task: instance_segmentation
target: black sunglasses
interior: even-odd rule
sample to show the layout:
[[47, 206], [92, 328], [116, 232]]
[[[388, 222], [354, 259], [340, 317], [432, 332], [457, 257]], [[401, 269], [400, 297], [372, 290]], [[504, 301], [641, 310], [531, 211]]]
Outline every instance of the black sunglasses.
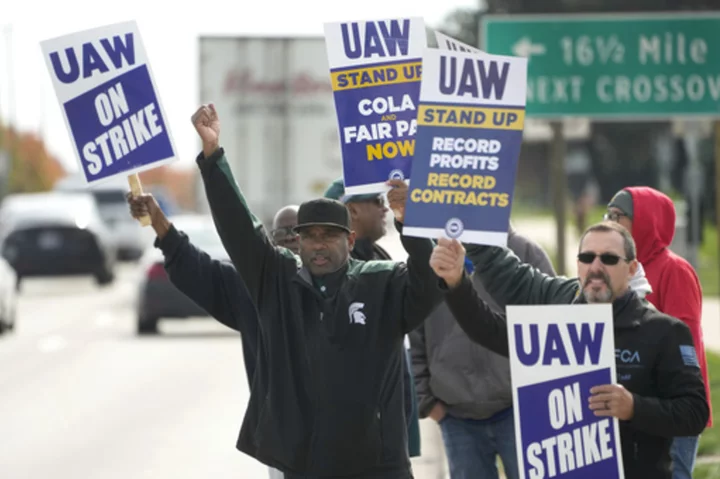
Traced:
[[597, 254], [592, 252], [583, 252], [579, 253], [577, 257], [580, 262], [586, 264], [592, 264], [596, 257], [599, 257], [602, 264], [609, 266], [613, 266], [618, 264], [620, 260], [628, 261], [627, 259], [618, 255], [610, 253]]

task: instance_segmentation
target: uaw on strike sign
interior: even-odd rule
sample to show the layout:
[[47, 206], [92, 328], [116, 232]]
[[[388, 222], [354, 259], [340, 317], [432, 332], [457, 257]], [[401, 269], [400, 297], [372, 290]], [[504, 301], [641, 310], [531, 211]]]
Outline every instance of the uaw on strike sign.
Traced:
[[616, 383], [612, 310], [609, 304], [590, 305], [507, 306], [510, 359], [515, 417], [516, 446], [521, 479], [561, 478], [566, 479], [624, 479], [618, 419], [596, 415], [588, 406], [591, 387]]
[[79, 32], [41, 42], [41, 48], [87, 184], [99, 183], [111, 177], [128, 175], [160, 166], [176, 159], [175, 150], [164, 112], [159, 100], [147, 58], [136, 22], [126, 22]]

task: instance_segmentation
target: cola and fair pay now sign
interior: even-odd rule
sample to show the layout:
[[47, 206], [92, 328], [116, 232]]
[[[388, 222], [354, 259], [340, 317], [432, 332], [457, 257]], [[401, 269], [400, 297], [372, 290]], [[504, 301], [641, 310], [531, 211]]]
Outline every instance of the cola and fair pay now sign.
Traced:
[[688, 116], [718, 117], [720, 112], [720, 14], [711, 12], [670, 12], [658, 14], [618, 14], [486, 15], [481, 21], [482, 49], [492, 54], [528, 56], [528, 93], [526, 109], [528, 116], [549, 119], [571, 116], [588, 117], [598, 120], [661, 119]]

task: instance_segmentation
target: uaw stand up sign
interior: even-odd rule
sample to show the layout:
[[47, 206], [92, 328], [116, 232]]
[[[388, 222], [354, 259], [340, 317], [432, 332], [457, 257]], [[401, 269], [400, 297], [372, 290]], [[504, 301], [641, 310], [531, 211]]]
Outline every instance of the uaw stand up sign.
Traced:
[[405, 235], [434, 238], [444, 235], [468, 243], [506, 246], [515, 179], [523, 132], [527, 65], [527, 59], [492, 55], [474, 51], [462, 51], [453, 44], [446, 49], [425, 49], [423, 55], [423, 75], [417, 121], [416, 148], [403, 231]]
[[386, 181], [390, 179], [406, 179], [410, 177], [415, 145], [416, 119], [421, 77], [421, 56], [426, 44], [426, 35], [423, 20], [419, 18], [409, 18], [325, 24], [325, 36], [341, 144], [345, 190], [349, 195], [387, 192]]

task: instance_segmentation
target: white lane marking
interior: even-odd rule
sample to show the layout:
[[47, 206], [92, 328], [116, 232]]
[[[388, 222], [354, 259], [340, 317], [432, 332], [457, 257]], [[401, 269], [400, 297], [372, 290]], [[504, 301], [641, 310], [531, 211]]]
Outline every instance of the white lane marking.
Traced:
[[111, 312], [107, 311], [98, 312], [95, 318], [95, 325], [98, 327], [107, 327], [111, 325], [115, 322], [116, 318]]
[[40, 351], [44, 353], [49, 353], [57, 351], [64, 349], [67, 345], [67, 341], [61, 336], [57, 335], [52, 335], [39, 340], [37, 346]]

